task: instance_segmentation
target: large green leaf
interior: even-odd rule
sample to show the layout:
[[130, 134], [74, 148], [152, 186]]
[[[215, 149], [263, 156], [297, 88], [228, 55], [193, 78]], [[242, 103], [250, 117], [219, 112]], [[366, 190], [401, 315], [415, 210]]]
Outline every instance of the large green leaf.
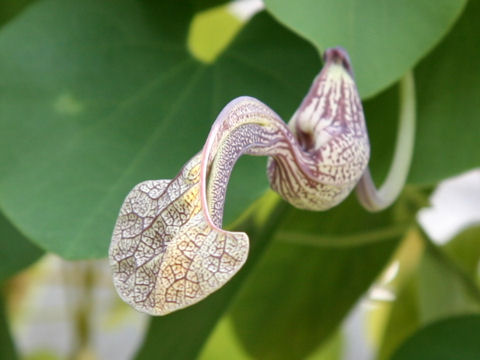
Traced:
[[[303, 359], [330, 336], [353, 305], [368, 288], [387, 262], [406, 228], [392, 224], [392, 210], [379, 216], [370, 214], [359, 207], [354, 196], [327, 213], [312, 213], [291, 209], [274, 241], [259, 264], [251, 274], [233, 306], [233, 317], [236, 330], [248, 351], [257, 359]], [[304, 233], [288, 231], [289, 228], [301, 229]]]
[[[320, 66], [316, 51], [304, 41], [281, 27], [264, 13], [251, 21], [225, 53], [209, 66], [198, 61], [187, 51], [186, 38], [193, 11], [188, 2], [120, 1], [95, 0], [81, 1], [49, 0], [33, 5], [0, 32], [0, 84], [2, 91], [0, 102], [0, 207], [20, 230], [43, 248], [71, 259], [105, 257], [116, 215], [125, 195], [135, 184], [143, 180], [173, 177], [184, 163], [200, 149], [218, 112], [232, 98], [246, 94], [257, 97], [273, 107], [280, 115], [288, 118], [299, 103]], [[236, 167], [231, 194], [227, 201], [227, 224], [266, 188], [265, 159], [249, 159]]]
[[33, 244], [26, 238], [0, 213], [0, 284], [7, 278], [13, 275], [38, 259], [43, 253], [43, 251]]
[[480, 333], [480, 315], [464, 315], [436, 322], [427, 326], [416, 333], [405, 342], [396, 352], [393, 356], [391, 360], [450, 360], [454, 359], [469, 360], [477, 360], [480, 355], [480, 343], [477, 338]]
[[466, 0], [420, 0], [412, 1], [408, 0], [394, 1], [368, 0], [302, 0], [298, 1], [280, 0], [265, 0], [267, 8], [278, 19], [312, 42], [322, 51], [329, 47], [344, 46], [350, 54], [357, 78], [360, 93], [365, 97], [373, 95], [399, 79], [402, 75], [425, 55], [448, 31], [466, 4]]
[[480, 165], [480, 148], [479, 144], [480, 124], [480, 69], [478, 65], [480, 61], [480, 37], [472, 34], [480, 34], [480, 24], [478, 20], [480, 13], [480, 0], [471, 0], [461, 18], [451, 32], [437, 48], [425, 59], [421, 62], [415, 71], [418, 100], [418, 114], [417, 137], [415, 147], [415, 152], [410, 176], [410, 180], [417, 183], [435, 183], [441, 179], [454, 175]]

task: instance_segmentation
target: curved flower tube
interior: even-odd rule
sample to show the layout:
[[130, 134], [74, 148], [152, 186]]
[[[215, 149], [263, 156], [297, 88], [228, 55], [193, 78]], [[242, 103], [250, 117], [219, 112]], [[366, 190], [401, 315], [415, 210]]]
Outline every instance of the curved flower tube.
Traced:
[[247, 233], [228, 231], [221, 229], [225, 196], [229, 178], [235, 163], [242, 154], [268, 157], [268, 175], [272, 188], [295, 207], [311, 210], [326, 210], [340, 203], [353, 189], [366, 170], [370, 153], [370, 149], [361, 102], [353, 78], [350, 62], [345, 51], [339, 48], [326, 50], [324, 67], [313, 83], [307, 95], [287, 126], [275, 112], [258, 100], [250, 97], [241, 97], [232, 101], [221, 111], [213, 125], [203, 149], [188, 162], [174, 179], [146, 181], [134, 187], [123, 203], [113, 234], [109, 254], [115, 287], [122, 299], [138, 310], [154, 315], [163, 315], [198, 302], [225, 284], [242, 266], [247, 259], [249, 244]]

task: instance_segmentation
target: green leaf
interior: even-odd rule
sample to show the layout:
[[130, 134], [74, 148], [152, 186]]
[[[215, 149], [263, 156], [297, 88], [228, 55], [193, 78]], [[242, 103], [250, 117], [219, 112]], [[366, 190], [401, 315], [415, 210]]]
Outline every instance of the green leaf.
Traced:
[[193, 19], [189, 30], [188, 47], [191, 53], [200, 60], [209, 63], [213, 62], [231, 41], [242, 27], [243, 23], [240, 19], [230, 12], [228, 5], [217, 7], [197, 13]]
[[[469, 4], [467, 9], [451, 32], [438, 47], [425, 60], [421, 62], [415, 72], [417, 103], [417, 123], [415, 148], [408, 183], [422, 186], [435, 184], [445, 178], [480, 166], [480, 151], [477, 143], [480, 130], [480, 107], [480, 72], [474, 64], [480, 61], [480, 40], [469, 35], [480, 31], [480, 27], [476, 20], [480, 11], [480, 5], [477, 0]], [[363, 103], [371, 145], [371, 155], [370, 166], [377, 185], [381, 183], [389, 168], [392, 158], [398, 122], [399, 101], [398, 86], [395, 85]]]
[[[370, 214], [360, 208], [353, 196], [345, 203], [325, 213], [314, 213], [291, 209], [281, 229], [263, 258], [246, 282], [233, 307], [233, 317], [236, 331], [247, 349], [256, 359], [301, 359], [308, 355], [332, 334], [346, 314], [358, 299], [368, 288], [390, 258], [405, 229], [391, 232], [381, 231], [391, 225], [392, 213], [387, 212], [380, 216]], [[298, 229], [297, 233], [285, 231], [289, 227]], [[299, 232], [305, 229], [305, 235]]]
[[3, 25], [12, 19], [22, 11], [27, 6], [37, 0], [0, 0], [0, 25], [4, 26]]
[[344, 358], [343, 354], [344, 342], [344, 337], [342, 331], [337, 331], [327, 339], [312, 353], [305, 360], [340, 360]]
[[[186, 2], [120, 0], [113, 2], [105, 0], [72, 1], [49, 0], [31, 6], [0, 33], [0, 83], [2, 87], [0, 102], [0, 207], [22, 232], [43, 248], [70, 259], [102, 257], [106, 255], [114, 222], [124, 197], [135, 184], [148, 179], [172, 178], [186, 161], [200, 150], [216, 115], [229, 100], [244, 94], [258, 97], [287, 119], [298, 105], [320, 67], [317, 53], [307, 43], [280, 26], [265, 14], [258, 15], [240, 33], [233, 44], [212, 64], [204, 64], [194, 58], [187, 50], [188, 27], [193, 14], [193, 6]], [[246, 159], [236, 167], [227, 206], [226, 223], [230, 222], [266, 189], [265, 159]]]
[[[201, 353], [199, 360], [209, 360], [216, 359], [220, 360], [225, 358], [225, 354], [228, 354], [228, 360], [252, 360], [256, 358], [248, 354], [239, 341], [234, 330], [231, 317], [227, 315], [223, 317], [208, 340]], [[338, 360], [342, 359], [343, 339], [343, 335], [341, 331], [337, 331], [309, 355], [305, 360]]]
[[298, 1], [280, 0], [265, 0], [267, 9], [278, 19], [312, 42], [321, 51], [333, 46], [343, 46], [350, 53], [360, 92], [363, 97], [369, 97], [392, 84], [434, 47], [448, 31], [465, 6], [466, 0], [439, 0], [435, 1], [425, 0], [410, 1], [350, 0], [302, 0]]
[[38, 259], [43, 253], [43, 251], [33, 244], [8, 221], [2, 213], [0, 213], [0, 284], [6, 279], [29, 265]]
[[221, 359], [225, 357], [227, 353], [229, 360], [252, 360], [252, 357], [248, 355], [239, 342], [236, 336], [236, 334], [233, 328], [231, 318], [230, 316], [224, 316], [216, 326], [212, 334], [204, 346], [198, 360], [204, 360]]
[[452, 261], [456, 263], [463, 272], [468, 276], [470, 276], [471, 281], [475, 283], [475, 281], [480, 289], [480, 275], [479, 271], [480, 257], [480, 226], [476, 225], [466, 229], [459, 234], [453, 239], [447, 243], [444, 247], [446, 254]]
[[417, 132], [414, 157], [410, 174], [410, 181], [417, 183], [433, 184], [444, 178], [455, 175], [461, 172], [480, 166], [480, 148], [478, 144], [478, 134], [480, 134], [480, 69], [478, 65], [480, 61], [480, 37], [471, 35], [480, 33], [480, 24], [478, 20], [480, 13], [480, 1], [470, 1], [463, 15], [450, 33], [438, 47], [425, 59], [421, 62], [415, 71], [417, 92], [418, 119]]
[[[467, 312], [480, 312], [480, 302], [466, 285], [463, 279], [447, 260], [445, 254], [441, 253], [439, 249], [434, 250], [430, 249], [424, 255], [418, 270], [418, 293], [419, 297], [418, 302], [419, 310], [423, 324], [439, 318]], [[480, 291], [476, 289], [477, 294], [480, 295]]]
[[219, 6], [228, 2], [230, 1], [228, 0], [190, 0], [193, 5], [195, 10], [197, 11], [201, 11], [214, 7]]
[[10, 360], [17, 359], [16, 351], [12, 340], [9, 328], [6, 314], [6, 310], [4, 302], [3, 294], [0, 294], [0, 360]]
[[460, 316], [436, 322], [427, 326], [416, 333], [406, 341], [402, 345], [393, 356], [391, 360], [450, 360], [454, 359], [469, 360], [477, 360], [480, 353], [480, 343], [477, 336], [480, 332], [480, 315], [468, 315], [466, 316]]
[[12, 360], [18, 358], [13, 343], [8, 324], [7, 316], [4, 301], [3, 294], [0, 294], [0, 360]]

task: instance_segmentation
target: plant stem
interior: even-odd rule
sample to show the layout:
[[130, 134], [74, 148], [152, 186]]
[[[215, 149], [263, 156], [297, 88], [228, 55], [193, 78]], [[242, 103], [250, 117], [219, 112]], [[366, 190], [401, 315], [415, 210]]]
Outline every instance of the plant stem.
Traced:
[[383, 210], [392, 204], [401, 192], [406, 182], [412, 158], [414, 147], [416, 115], [414, 76], [411, 70], [400, 80], [400, 110], [396, 144], [393, 159], [386, 179], [380, 188], [377, 190], [371, 176], [370, 170], [367, 169], [357, 185], [357, 195], [362, 205], [368, 210], [373, 212]]

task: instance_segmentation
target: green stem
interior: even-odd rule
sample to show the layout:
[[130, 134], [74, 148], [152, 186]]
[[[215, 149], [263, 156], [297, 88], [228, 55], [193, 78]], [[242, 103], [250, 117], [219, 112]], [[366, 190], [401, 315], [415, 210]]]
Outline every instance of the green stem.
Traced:
[[413, 73], [410, 71], [400, 80], [400, 108], [398, 132], [394, 155], [387, 177], [381, 187], [377, 190], [371, 176], [370, 170], [368, 168], [357, 185], [357, 195], [361, 204], [368, 210], [373, 212], [383, 210], [392, 204], [401, 192], [405, 184], [408, 174], [412, 158], [414, 146], [416, 117], [415, 110], [415, 89]]

